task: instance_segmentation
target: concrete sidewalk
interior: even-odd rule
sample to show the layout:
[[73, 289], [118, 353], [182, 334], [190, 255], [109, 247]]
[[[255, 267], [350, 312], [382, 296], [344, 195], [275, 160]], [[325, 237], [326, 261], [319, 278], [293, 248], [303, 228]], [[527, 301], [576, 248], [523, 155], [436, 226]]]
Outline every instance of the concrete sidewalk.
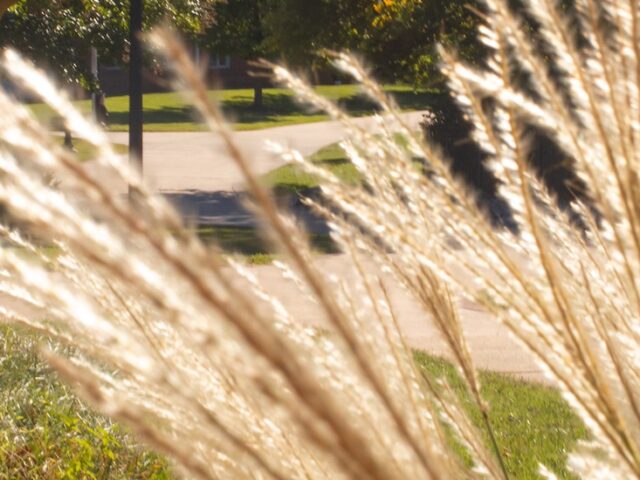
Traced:
[[[512, 339], [507, 329], [478, 306], [466, 300], [458, 300], [459, 310], [464, 331], [476, 368], [508, 374], [529, 381], [551, 384], [534, 361], [531, 355]], [[388, 291], [393, 310], [397, 318], [402, 333], [409, 347], [434, 355], [450, 358], [450, 353], [429, 315], [409, 293], [389, 274], [380, 274]], [[304, 294], [300, 292], [297, 286], [290, 280], [283, 278], [282, 271], [272, 265], [248, 266], [263, 288], [281, 302], [293, 319], [303, 324], [331, 330], [322, 310]], [[316, 267], [327, 275], [332, 275], [351, 286], [355, 285], [355, 277], [349, 259], [343, 254], [318, 256], [315, 260]], [[40, 315], [26, 304], [4, 294], [0, 294], [0, 304], [8, 306], [26, 317]], [[371, 263], [364, 266], [369, 274], [378, 272]], [[377, 321], [371, 314], [371, 322]]]
[[[479, 306], [461, 298], [459, 305], [463, 328], [477, 368], [510, 374], [516, 377], [537, 382], [550, 383], [530, 354], [513, 339], [507, 329]], [[409, 346], [436, 355], [446, 357], [450, 355], [432, 320], [413, 297], [389, 274], [380, 274], [389, 290], [391, 302], [398, 318], [401, 330]], [[305, 298], [292, 283], [282, 278], [281, 272], [275, 266], [266, 265], [251, 267], [252, 271], [258, 278], [261, 284], [270, 293], [280, 299], [295, 319], [311, 325], [326, 327], [326, 320], [316, 304]], [[316, 264], [319, 269], [327, 274], [331, 274], [353, 286], [355, 278], [346, 255], [325, 255], [317, 258]], [[367, 270], [374, 271], [371, 266], [367, 266]]]
[[[187, 214], [191, 223], [201, 223], [250, 226], [254, 219], [242, 205], [242, 176], [216, 136], [207, 132], [145, 133], [144, 176], [155, 190], [165, 195]], [[475, 305], [461, 301], [462, 322], [477, 367], [507, 373], [530, 380], [545, 381], [541, 370], [526, 351], [511, 339], [506, 329], [494, 318]], [[270, 140], [282, 143], [297, 149], [304, 155], [309, 155], [326, 145], [340, 141], [343, 136], [343, 127], [337, 122], [316, 123], [236, 133], [236, 140], [257, 174], [262, 174], [282, 165], [282, 161], [264, 149], [264, 141]], [[400, 321], [402, 331], [411, 347], [434, 354], [447, 356], [448, 352], [436, 329], [420, 306], [392, 278], [386, 278], [393, 305]], [[304, 298], [293, 285], [283, 279], [278, 268], [267, 266], [251, 267], [266, 288], [282, 300], [294, 317], [309, 324], [321, 326], [325, 323], [317, 306]], [[319, 267], [326, 272], [348, 280], [351, 274], [347, 258], [342, 255], [326, 255], [317, 259]], [[115, 194], [127, 192], [125, 186], [89, 164], [88, 168], [112, 189]], [[405, 120], [411, 125], [417, 126], [423, 112], [404, 113]], [[114, 142], [127, 144], [127, 133], [109, 133]], [[362, 126], [373, 128], [372, 118], [361, 118], [354, 121]]]
[[[209, 192], [226, 192], [243, 190], [243, 179], [232, 158], [228, 155], [219, 138], [209, 132], [146, 132], [144, 136], [144, 176], [148, 183], [158, 192], [202, 191]], [[254, 172], [260, 175], [282, 165], [282, 160], [265, 149], [265, 142], [268, 140], [287, 145], [300, 151], [305, 156], [310, 155], [326, 145], [340, 141], [344, 136], [343, 126], [337, 121], [311, 123], [258, 130], [236, 132], [234, 136], [240, 148], [249, 160]], [[119, 182], [106, 172], [97, 172], [102, 181], [106, 182], [114, 193], [126, 193], [126, 185]], [[417, 128], [424, 112], [419, 111], [402, 114], [404, 120], [410, 125]], [[361, 117], [353, 120], [357, 125], [375, 132], [376, 128], [372, 117]], [[128, 132], [110, 132], [109, 137], [115, 143], [128, 144]]]

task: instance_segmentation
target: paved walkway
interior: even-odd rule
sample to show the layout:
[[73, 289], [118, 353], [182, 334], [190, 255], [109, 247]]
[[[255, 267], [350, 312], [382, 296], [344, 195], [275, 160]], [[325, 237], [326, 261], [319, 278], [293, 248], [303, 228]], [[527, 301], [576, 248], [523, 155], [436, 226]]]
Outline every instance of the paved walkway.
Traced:
[[[531, 356], [512, 339], [507, 329], [478, 306], [466, 300], [459, 300], [462, 324], [477, 368], [508, 373], [521, 378], [541, 382], [546, 382], [544, 375]], [[447, 357], [449, 353], [435, 326], [421, 307], [390, 275], [381, 275], [389, 291], [392, 304], [399, 320], [400, 326], [409, 346], [429, 353]], [[327, 325], [323, 315], [316, 305], [300, 294], [295, 286], [283, 279], [281, 273], [275, 266], [257, 266], [252, 269], [266, 289], [279, 298], [296, 319], [317, 326]], [[331, 274], [352, 284], [353, 275], [347, 258], [343, 255], [325, 255], [317, 258], [318, 267], [327, 274]], [[368, 268], [373, 271], [373, 267]]]
[[[216, 136], [208, 132], [146, 132], [144, 136], [144, 175], [150, 185], [160, 192], [179, 192], [190, 191], [225, 192], [242, 190], [242, 176]], [[265, 150], [264, 145], [267, 140], [278, 142], [299, 150], [304, 155], [310, 155], [326, 145], [340, 141], [343, 137], [343, 128], [340, 123], [331, 121], [288, 126], [259, 130], [237, 132], [235, 136], [240, 147], [250, 161], [255, 173], [263, 174], [283, 164], [282, 160]], [[405, 120], [416, 128], [424, 112], [408, 112], [403, 115]], [[113, 132], [108, 134], [114, 143], [128, 144], [128, 132]], [[358, 124], [375, 130], [371, 117], [364, 117], [353, 120]], [[115, 191], [124, 193], [127, 187], [116, 182], [112, 185]]]
[[[144, 137], [144, 177], [153, 189], [161, 193], [179, 209], [188, 223], [202, 225], [207, 224], [241, 226], [253, 226], [256, 219], [244, 205], [243, 179], [233, 160], [226, 151], [220, 139], [210, 132], [145, 132]], [[344, 128], [339, 122], [327, 121], [234, 133], [237, 143], [246, 156], [255, 172], [260, 175], [283, 165], [283, 160], [264, 149], [268, 139], [297, 149], [307, 157], [327, 145], [338, 142], [344, 138]], [[126, 194], [127, 186], [110, 172], [88, 162], [87, 167], [115, 194]], [[326, 225], [317, 218], [309, 215], [307, 211], [296, 209], [296, 213], [312, 232], [326, 232]], [[402, 113], [405, 121], [411, 126], [417, 128], [424, 111]], [[353, 119], [355, 123], [375, 132], [376, 126], [371, 116]], [[128, 144], [128, 132], [112, 132], [108, 134], [113, 143]]]
[[[205, 223], [247, 225], [252, 223], [252, 216], [241, 207], [242, 177], [218, 140], [209, 132], [145, 133], [144, 174], [150, 184], [177, 204], [194, 222]], [[510, 373], [530, 380], [543, 381], [544, 377], [529, 355], [511, 339], [505, 328], [476, 305], [463, 301], [460, 306], [463, 324], [476, 363], [479, 368]], [[262, 174], [281, 165], [282, 161], [264, 150], [264, 143], [267, 139], [283, 143], [299, 150], [305, 155], [310, 155], [325, 145], [339, 141], [342, 137], [343, 128], [336, 122], [315, 123], [236, 133], [237, 141], [258, 174]], [[434, 326], [407, 293], [390, 280], [391, 299], [401, 323], [401, 328], [410, 346], [438, 355], [447, 355], [447, 351]], [[295, 287], [282, 278], [280, 273], [274, 266], [258, 266], [253, 269], [264, 285], [279, 297], [297, 319], [315, 325], [323, 325], [323, 318], [317, 307], [298, 293]], [[346, 259], [341, 255], [327, 255], [318, 259], [320, 267], [326, 272], [348, 280], [350, 273]], [[126, 187], [106, 175], [100, 175], [103, 181], [110, 183], [114, 192], [125, 193]], [[421, 119], [422, 112], [405, 113], [406, 121], [416, 126]], [[111, 133], [110, 137], [114, 142], [127, 144], [127, 133]], [[371, 119], [364, 118], [355, 120], [362, 125], [372, 125]]]

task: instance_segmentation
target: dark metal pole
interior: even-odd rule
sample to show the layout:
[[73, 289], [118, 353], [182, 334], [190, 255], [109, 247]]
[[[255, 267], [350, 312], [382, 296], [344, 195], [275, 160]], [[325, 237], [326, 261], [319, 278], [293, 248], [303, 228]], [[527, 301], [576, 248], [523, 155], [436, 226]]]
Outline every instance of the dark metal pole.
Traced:
[[97, 49], [92, 46], [90, 50], [90, 63], [91, 79], [94, 84], [91, 96], [92, 114], [94, 121], [99, 122], [98, 107], [98, 91], [95, 89], [98, 84], [98, 58]]
[[142, 97], [142, 52], [141, 43], [143, 0], [131, 0], [130, 7], [130, 62], [129, 67], [130, 71], [129, 84], [129, 154], [131, 165], [141, 173], [143, 168], [143, 120]]

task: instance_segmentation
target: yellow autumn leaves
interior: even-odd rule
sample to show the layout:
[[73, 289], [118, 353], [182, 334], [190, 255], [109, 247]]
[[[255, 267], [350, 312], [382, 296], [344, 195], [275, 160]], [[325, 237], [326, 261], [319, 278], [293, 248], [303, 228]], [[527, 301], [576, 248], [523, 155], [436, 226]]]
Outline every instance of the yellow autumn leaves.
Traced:
[[386, 22], [396, 18], [403, 12], [413, 5], [422, 3], [422, 0], [373, 0], [373, 8], [376, 14], [376, 16], [373, 22], [373, 26], [383, 26]]

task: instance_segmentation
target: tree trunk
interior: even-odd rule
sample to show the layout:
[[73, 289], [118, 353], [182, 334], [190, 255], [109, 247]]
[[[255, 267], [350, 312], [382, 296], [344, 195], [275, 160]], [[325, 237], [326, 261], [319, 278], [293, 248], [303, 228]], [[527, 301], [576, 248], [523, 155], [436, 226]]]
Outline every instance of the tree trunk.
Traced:
[[254, 94], [253, 107], [254, 109], [258, 110], [263, 108], [263, 86], [261, 85], [257, 85], [255, 86], [254, 87]]

